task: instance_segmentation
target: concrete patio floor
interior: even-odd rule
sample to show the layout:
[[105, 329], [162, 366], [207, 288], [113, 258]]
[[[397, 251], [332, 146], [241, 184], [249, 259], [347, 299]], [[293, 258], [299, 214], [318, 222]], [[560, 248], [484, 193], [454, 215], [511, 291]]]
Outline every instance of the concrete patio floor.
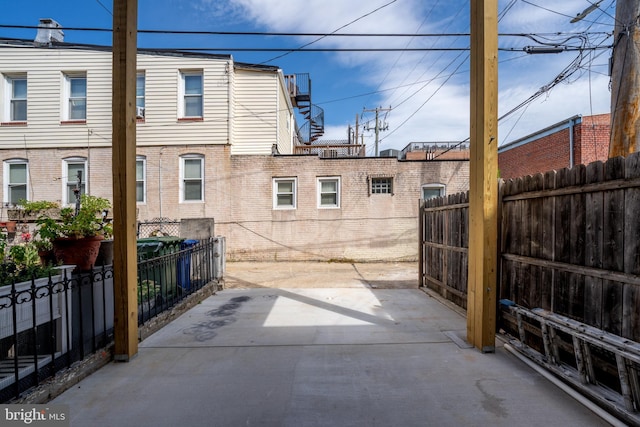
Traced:
[[228, 263], [225, 278], [226, 288], [193, 308], [141, 343], [138, 356], [128, 363], [110, 363], [52, 401], [51, 404], [68, 404], [72, 426], [292, 426], [595, 426], [610, 425], [498, 345], [495, 354], [484, 354], [464, 344], [466, 321], [463, 316], [417, 288], [417, 267], [410, 263], [364, 264], [295, 263]]

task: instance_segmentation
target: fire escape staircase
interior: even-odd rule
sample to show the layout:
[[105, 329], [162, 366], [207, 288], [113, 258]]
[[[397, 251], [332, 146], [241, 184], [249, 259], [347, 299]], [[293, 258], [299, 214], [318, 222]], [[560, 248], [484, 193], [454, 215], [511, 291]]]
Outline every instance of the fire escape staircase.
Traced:
[[308, 73], [286, 75], [285, 80], [293, 106], [298, 109], [299, 114], [305, 119], [305, 123], [298, 130], [300, 140], [303, 144], [310, 145], [324, 134], [324, 109], [311, 103], [311, 81]]

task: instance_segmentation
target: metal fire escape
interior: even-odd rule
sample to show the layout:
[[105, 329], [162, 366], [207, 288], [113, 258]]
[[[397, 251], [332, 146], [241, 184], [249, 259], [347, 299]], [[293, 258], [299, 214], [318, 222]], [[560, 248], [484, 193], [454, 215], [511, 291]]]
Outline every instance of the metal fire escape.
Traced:
[[310, 145], [324, 134], [324, 109], [311, 103], [311, 81], [308, 73], [301, 73], [303, 74], [286, 75], [285, 80], [293, 106], [298, 109], [299, 114], [305, 119], [305, 123], [298, 129], [299, 138], [302, 144]]

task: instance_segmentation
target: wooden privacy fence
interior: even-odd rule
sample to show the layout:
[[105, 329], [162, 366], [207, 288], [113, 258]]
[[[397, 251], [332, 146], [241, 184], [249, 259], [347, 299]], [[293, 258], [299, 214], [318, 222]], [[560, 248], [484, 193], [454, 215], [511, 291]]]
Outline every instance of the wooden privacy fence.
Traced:
[[430, 288], [461, 307], [466, 308], [467, 288], [468, 253], [468, 192], [444, 197], [420, 201], [420, 211], [419, 220], [420, 236], [419, 256], [420, 262], [419, 267], [420, 285]]
[[611, 333], [636, 341], [640, 341], [640, 225], [640, 156], [634, 155], [627, 158], [614, 158], [605, 163], [599, 162], [509, 181], [504, 184], [501, 198], [502, 220], [500, 297], [527, 308], [541, 308], [579, 321]]
[[[629, 421], [636, 424], [640, 401], [640, 244], [640, 152], [625, 158], [619, 158], [501, 182], [499, 192], [498, 293], [500, 302], [498, 326], [518, 339], [522, 347], [535, 350], [541, 363], [552, 369], [567, 367], [576, 371], [575, 380], [587, 388], [604, 385], [620, 398], [615, 411]], [[420, 283], [462, 307], [466, 307], [468, 229], [468, 195], [461, 194], [435, 200], [422, 201], [420, 211]], [[601, 401], [616, 402], [615, 398], [608, 396]]]

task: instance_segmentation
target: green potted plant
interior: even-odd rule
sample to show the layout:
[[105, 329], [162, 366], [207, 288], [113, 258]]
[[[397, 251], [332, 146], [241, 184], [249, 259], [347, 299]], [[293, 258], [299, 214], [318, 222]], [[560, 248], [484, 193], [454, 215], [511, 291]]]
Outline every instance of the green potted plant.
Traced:
[[101, 240], [112, 236], [112, 226], [106, 217], [111, 205], [108, 199], [82, 194], [80, 201], [80, 206], [78, 210], [70, 207], [65, 207], [60, 210], [60, 221], [42, 214], [37, 220], [37, 234], [41, 240], [51, 242], [56, 259], [64, 264], [76, 264], [76, 270], [89, 270], [95, 263], [100, 248]]
[[53, 218], [59, 218], [60, 207], [58, 203], [44, 200], [36, 201], [29, 201], [25, 199], [21, 199], [15, 207], [7, 210], [9, 219], [19, 221], [32, 221], [37, 220], [38, 217], [42, 215]]

